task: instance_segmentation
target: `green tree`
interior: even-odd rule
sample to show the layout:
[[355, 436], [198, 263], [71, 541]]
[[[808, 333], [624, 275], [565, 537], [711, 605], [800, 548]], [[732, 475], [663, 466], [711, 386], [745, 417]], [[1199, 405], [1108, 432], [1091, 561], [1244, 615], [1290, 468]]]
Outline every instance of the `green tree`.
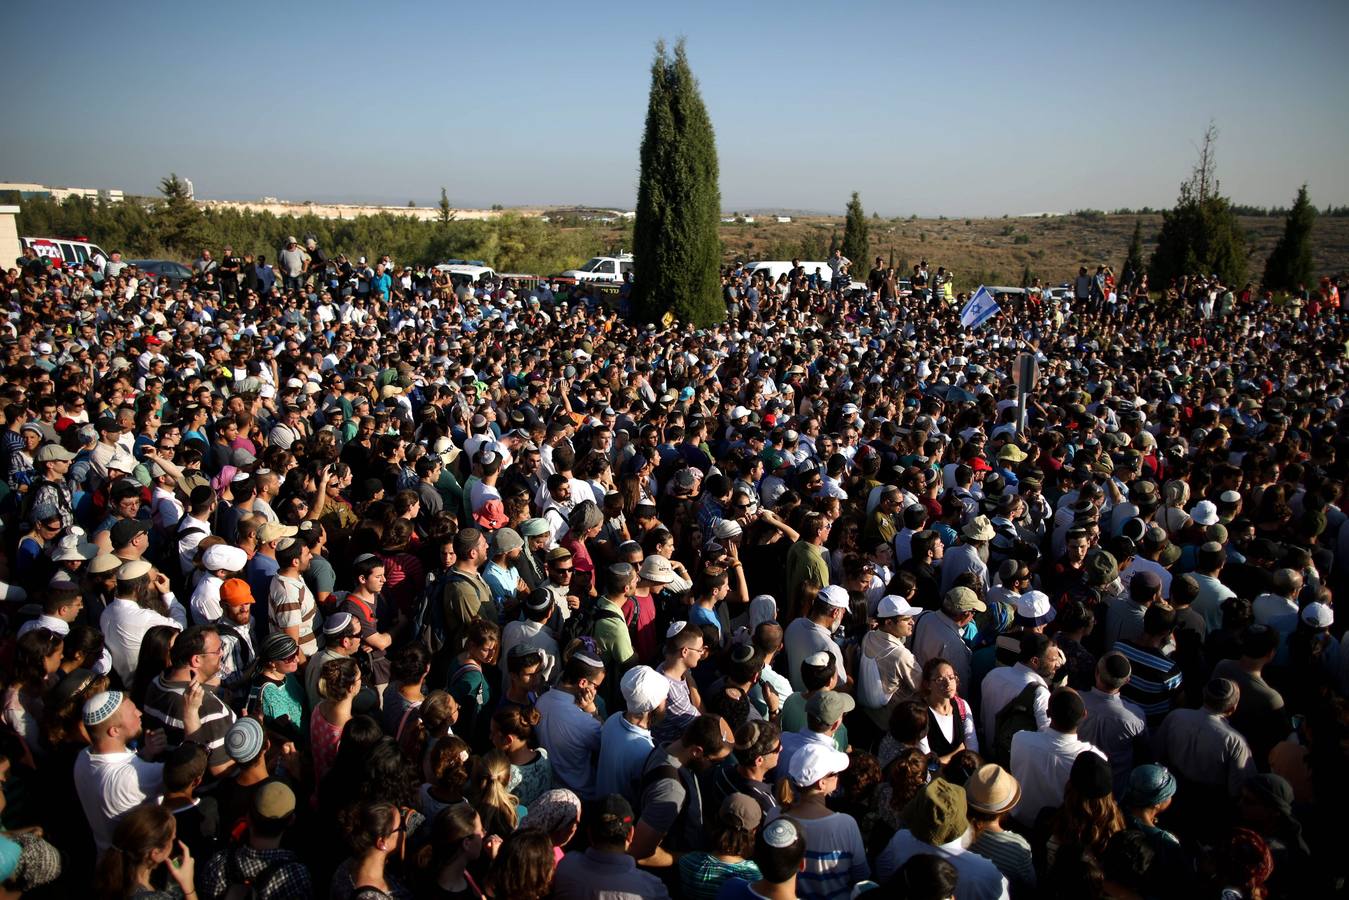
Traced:
[[869, 226], [860, 199], [859, 192], [853, 191], [847, 206], [845, 221], [845, 228], [841, 250], [843, 255], [864, 271], [868, 261], [867, 257], [869, 250]]
[[726, 318], [720, 289], [719, 186], [714, 132], [681, 40], [670, 57], [663, 42], [658, 43], [652, 67], [648, 110], [640, 155], [640, 169], [634, 237], [634, 285], [631, 298], [633, 314], [641, 321], [656, 321], [669, 311], [678, 319], [706, 327]]
[[1136, 219], [1134, 228], [1128, 248], [1124, 265], [1121, 271], [1121, 283], [1130, 284], [1141, 276], [1144, 267], [1142, 245], [1141, 220]]
[[1313, 277], [1311, 235], [1318, 212], [1308, 199], [1307, 187], [1304, 183], [1300, 188], [1293, 206], [1287, 215], [1284, 232], [1267, 259], [1262, 279], [1264, 288], [1272, 290], [1295, 291], [1301, 285], [1310, 285]]
[[1155, 286], [1164, 287], [1172, 280], [1187, 275], [1215, 273], [1227, 285], [1240, 285], [1245, 281], [1247, 268], [1245, 236], [1229, 200], [1221, 195], [1216, 173], [1215, 148], [1218, 130], [1211, 124], [1205, 134], [1199, 160], [1190, 178], [1182, 184], [1176, 206], [1163, 214], [1163, 222], [1149, 268], [1150, 279]]
[[191, 197], [187, 186], [174, 172], [160, 181], [160, 191], [162, 198], [155, 206], [153, 220], [159, 244], [166, 250], [185, 258], [195, 257], [204, 241], [203, 216], [201, 210]]
[[442, 185], [438, 207], [438, 221], [443, 225], [447, 224], [455, 218], [448, 197], [446, 188]]

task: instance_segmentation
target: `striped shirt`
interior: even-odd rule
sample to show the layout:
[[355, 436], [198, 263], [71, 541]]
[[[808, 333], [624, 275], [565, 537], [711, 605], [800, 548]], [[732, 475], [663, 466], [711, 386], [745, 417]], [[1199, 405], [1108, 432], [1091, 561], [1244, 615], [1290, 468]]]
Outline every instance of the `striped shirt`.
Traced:
[[269, 592], [269, 619], [274, 632], [296, 627], [299, 633], [298, 643], [306, 657], [312, 656], [319, 651], [314, 629], [317, 612], [317, 607], [313, 594], [302, 579], [277, 574], [272, 580]]
[[1143, 646], [1132, 641], [1123, 640], [1115, 643], [1112, 649], [1121, 653], [1129, 660], [1132, 669], [1129, 681], [1120, 691], [1121, 696], [1142, 710], [1149, 726], [1156, 727], [1173, 707], [1175, 695], [1180, 691], [1182, 684], [1182, 674], [1180, 665], [1160, 650]]
[[797, 895], [804, 900], [841, 900], [850, 896], [852, 886], [869, 878], [871, 872], [860, 830], [855, 819], [846, 813], [833, 813], [820, 818], [801, 818], [795, 819], [805, 831], [806, 847], [804, 866], [797, 879]]
[[[162, 673], [152, 681], [146, 693], [143, 709], [147, 727], [163, 728], [169, 747], [180, 745], [185, 739], [182, 719], [183, 707], [183, 695], [190, 681], [168, 681]], [[201, 728], [191, 736], [193, 741], [205, 747], [209, 753], [209, 766], [227, 765], [230, 761], [225, 745], [225, 739], [236, 718], [233, 712], [211, 689], [205, 689], [199, 713]]]

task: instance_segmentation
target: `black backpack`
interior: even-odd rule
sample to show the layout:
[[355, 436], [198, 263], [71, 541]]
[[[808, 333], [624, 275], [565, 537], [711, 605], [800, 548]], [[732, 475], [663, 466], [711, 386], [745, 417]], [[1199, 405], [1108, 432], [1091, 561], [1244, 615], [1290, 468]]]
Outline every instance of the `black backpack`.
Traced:
[[1037, 723], [1035, 715], [1035, 699], [1037, 691], [1042, 689], [1043, 685], [1033, 682], [1024, 687], [1021, 692], [996, 713], [993, 738], [992, 761], [1010, 771], [1010, 753], [1013, 736], [1019, 731], [1037, 731]]
[[562, 627], [560, 648], [565, 648], [575, 640], [587, 641], [591, 654], [598, 654], [598, 648], [593, 639], [595, 626], [600, 621], [606, 619], [617, 619], [624, 622], [624, 616], [609, 609], [599, 609], [597, 599], [584, 604], [577, 610], [573, 611]]

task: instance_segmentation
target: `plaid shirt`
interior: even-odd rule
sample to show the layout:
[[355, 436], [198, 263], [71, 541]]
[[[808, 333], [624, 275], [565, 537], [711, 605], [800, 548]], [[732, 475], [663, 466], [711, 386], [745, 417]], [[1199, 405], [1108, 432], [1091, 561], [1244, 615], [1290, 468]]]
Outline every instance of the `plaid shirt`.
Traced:
[[309, 870], [292, 851], [285, 849], [258, 850], [246, 844], [219, 850], [210, 858], [198, 883], [205, 898], [216, 900], [224, 897], [230, 886], [248, 881], [253, 883], [254, 896], [262, 900], [280, 900], [284, 898], [310, 898], [313, 894]]

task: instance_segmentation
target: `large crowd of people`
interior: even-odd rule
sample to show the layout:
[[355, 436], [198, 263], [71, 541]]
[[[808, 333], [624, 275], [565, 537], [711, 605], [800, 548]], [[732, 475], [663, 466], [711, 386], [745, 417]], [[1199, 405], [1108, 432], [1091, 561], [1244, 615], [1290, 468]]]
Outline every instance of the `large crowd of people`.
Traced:
[[[70, 271], [30, 254], [4, 275], [7, 318], [0, 320], [1, 514], [0, 894], [132, 898], [810, 898], [1267, 898], [1335, 896], [1349, 867], [1333, 846], [1349, 791], [1349, 654], [1334, 597], [1349, 581], [1347, 320], [1334, 279], [1289, 298], [1199, 275], [1161, 288], [1132, 273], [1082, 272], [1063, 295], [1033, 285], [975, 331], [963, 328], [950, 274], [920, 265], [901, 279], [879, 259], [858, 290], [837, 256], [830, 274], [797, 268], [775, 280], [725, 270], [726, 322], [713, 328], [631, 322], [624, 287], [613, 304], [548, 279], [462, 283], [432, 269], [340, 257], [291, 239], [276, 262], [204, 251], [184, 282], [143, 275], [116, 255]], [[1019, 403], [1018, 358], [1034, 356], [1039, 376]]]

